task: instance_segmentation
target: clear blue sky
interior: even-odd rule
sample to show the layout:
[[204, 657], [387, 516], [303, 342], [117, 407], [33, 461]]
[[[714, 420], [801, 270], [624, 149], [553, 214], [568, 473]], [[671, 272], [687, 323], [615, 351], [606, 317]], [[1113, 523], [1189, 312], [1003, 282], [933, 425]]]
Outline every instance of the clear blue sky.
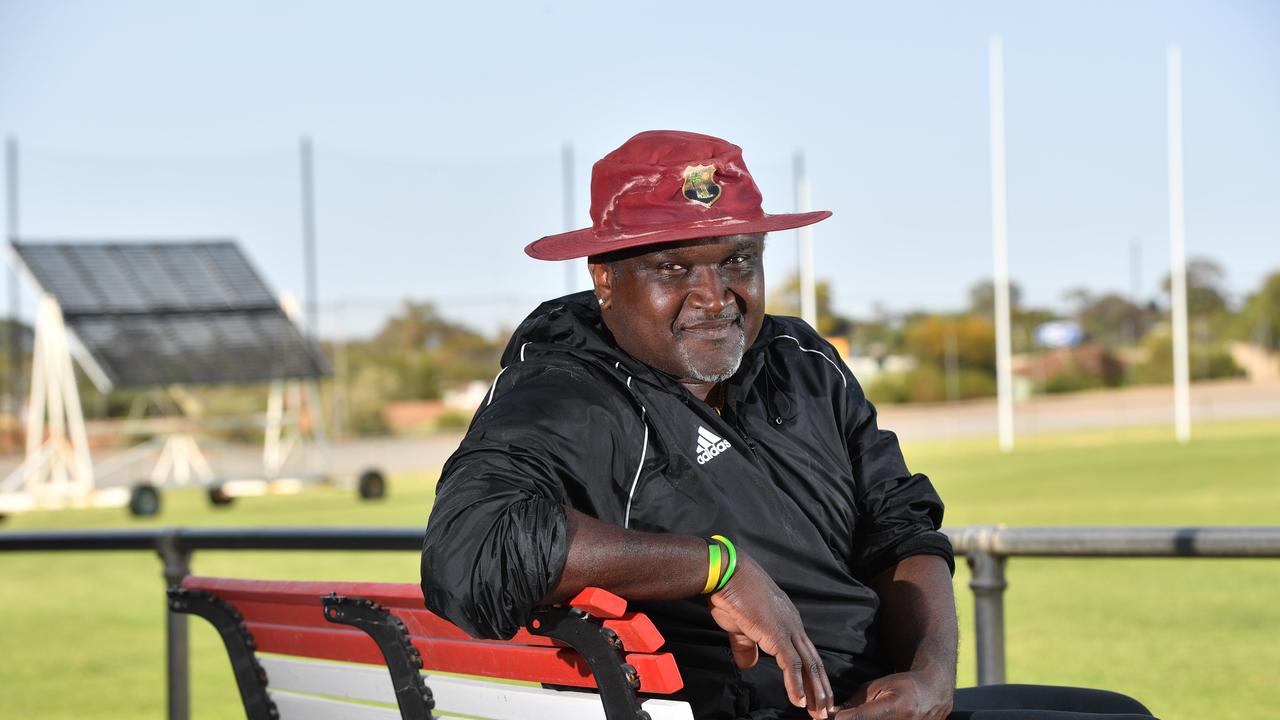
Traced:
[[[1188, 253], [1219, 260], [1235, 293], [1255, 289], [1266, 272], [1280, 268], [1280, 2], [675, 3], [632, 9], [613, 3], [314, 3], [0, 0], [0, 130], [22, 140], [22, 234], [41, 237], [238, 237], [277, 289], [302, 290], [295, 149], [300, 132], [311, 133], [317, 146], [321, 303], [358, 299], [375, 308], [401, 297], [438, 300], [447, 312], [487, 325], [518, 319], [536, 300], [565, 290], [565, 267], [526, 259], [520, 248], [535, 237], [564, 228], [559, 148], [568, 140], [576, 147], [577, 225], [587, 225], [587, 178], [591, 162], [641, 129], [676, 128], [716, 134], [740, 144], [765, 194], [766, 210], [792, 210], [791, 154], [805, 151], [817, 205], [836, 213], [814, 233], [820, 276], [833, 282], [838, 309], [865, 315], [876, 302], [893, 310], [957, 307], [972, 283], [991, 274], [986, 57], [988, 36], [1003, 35], [1006, 63], [1011, 271], [1031, 303], [1058, 305], [1067, 287], [1128, 291], [1130, 242], [1141, 243], [1144, 292], [1154, 295], [1169, 265], [1165, 162], [1165, 47], [1175, 41], [1184, 49]], [[794, 235], [782, 232], [772, 240], [767, 267], [775, 283], [795, 265]]]

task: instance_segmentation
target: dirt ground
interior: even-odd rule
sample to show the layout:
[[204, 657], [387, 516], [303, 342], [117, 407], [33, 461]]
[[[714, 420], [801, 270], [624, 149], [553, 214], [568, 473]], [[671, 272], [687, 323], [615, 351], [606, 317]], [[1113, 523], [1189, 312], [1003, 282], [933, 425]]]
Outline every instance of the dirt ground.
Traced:
[[[1090, 391], [1061, 395], [1039, 396], [1014, 404], [1015, 436], [1068, 430], [1130, 427], [1169, 424], [1172, 433], [1173, 417], [1173, 392], [1170, 386], [1145, 386], [1123, 389]], [[911, 440], [942, 440], [996, 435], [996, 403], [993, 399], [940, 404], [882, 406], [879, 410], [881, 425]], [[1191, 387], [1191, 409], [1192, 423], [1260, 418], [1280, 418], [1280, 383], [1259, 384], [1241, 380], [1198, 382]]]

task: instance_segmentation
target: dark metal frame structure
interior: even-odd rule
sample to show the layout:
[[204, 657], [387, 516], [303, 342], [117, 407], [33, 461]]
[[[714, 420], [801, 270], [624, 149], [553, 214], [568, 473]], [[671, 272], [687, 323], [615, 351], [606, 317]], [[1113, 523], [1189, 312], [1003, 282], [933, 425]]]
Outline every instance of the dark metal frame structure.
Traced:
[[57, 299], [67, 327], [91, 357], [110, 386], [165, 386], [175, 384], [214, 384], [320, 378], [331, 372], [320, 350], [290, 320], [265, 282], [232, 240], [214, 240], [169, 242], [81, 242], [13, 239], [12, 250], [41, 290]]
[[[90, 458], [71, 356], [102, 393], [119, 386], [162, 387], [173, 393], [183, 384], [226, 384], [270, 381], [262, 472], [249, 477], [221, 476], [211, 468], [194, 435], [198, 428], [189, 424], [147, 439], [113, 464], [113, 470], [136, 472], [135, 463], [159, 450], [149, 477], [151, 485], [184, 484], [194, 480], [209, 487], [213, 501], [263, 490], [296, 491], [299, 482], [328, 481], [326, 440], [316, 379], [329, 375], [330, 369], [314, 338], [304, 335], [233, 240], [145, 241], [57, 241], [10, 237], [14, 265], [25, 272], [41, 292], [28, 428], [27, 461], [0, 484], [5, 506], [13, 513], [38, 504], [59, 508], [73, 502], [132, 503], [128, 494], [99, 490]], [[315, 445], [319, 454], [307, 456], [307, 468], [285, 468], [292, 453], [304, 445]], [[46, 415], [51, 437], [42, 440]], [[310, 424], [299, 420], [304, 411], [313, 418]]]

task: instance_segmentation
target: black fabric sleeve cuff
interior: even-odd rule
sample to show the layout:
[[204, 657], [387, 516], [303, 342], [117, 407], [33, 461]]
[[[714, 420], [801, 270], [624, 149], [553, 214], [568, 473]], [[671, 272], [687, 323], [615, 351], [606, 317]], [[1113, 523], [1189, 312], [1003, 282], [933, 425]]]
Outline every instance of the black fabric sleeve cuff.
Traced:
[[942, 558], [947, 562], [950, 573], [954, 578], [955, 570], [954, 552], [950, 541], [946, 535], [937, 531], [927, 531], [904, 539], [894, 547], [893, 552], [884, 554], [866, 567], [866, 579], [872, 579], [907, 558], [914, 555], [934, 555]]

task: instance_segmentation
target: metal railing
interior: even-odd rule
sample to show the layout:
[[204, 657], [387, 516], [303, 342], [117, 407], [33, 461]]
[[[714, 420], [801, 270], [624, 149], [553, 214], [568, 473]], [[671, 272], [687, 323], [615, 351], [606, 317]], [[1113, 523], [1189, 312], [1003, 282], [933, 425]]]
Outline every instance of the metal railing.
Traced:
[[1280, 527], [1092, 527], [1014, 528], [999, 526], [972, 526], [946, 530], [957, 555], [964, 554], [971, 571], [970, 588], [974, 595], [975, 636], [978, 685], [1005, 683], [1004, 592], [1007, 587], [1006, 566], [1009, 557], [1140, 558], [1280, 558]]
[[[0, 551], [99, 551], [148, 550], [157, 553], [162, 563], [162, 572], [166, 587], [176, 586], [190, 571], [191, 555], [199, 550], [320, 550], [343, 551], [421, 551], [424, 537], [424, 528], [169, 528], [146, 530], [101, 530], [21, 532], [0, 533]], [[188, 629], [187, 615], [166, 611], [167, 708], [169, 720], [187, 720], [190, 714]]]
[[[1280, 527], [1219, 527], [1155, 528], [1109, 527], [1018, 528], [975, 526], [946, 530], [958, 555], [966, 557], [972, 576], [969, 585], [973, 593], [978, 684], [1002, 683], [1005, 678], [1003, 593], [1007, 587], [1006, 566], [1009, 557], [1214, 558], [1280, 558]], [[172, 528], [168, 529], [23, 532], [0, 533], [0, 552], [31, 551], [97, 551], [148, 550], [158, 554], [166, 586], [176, 585], [190, 572], [191, 555], [199, 550], [419, 551], [425, 534], [422, 528]], [[186, 616], [168, 611], [166, 629], [168, 718], [186, 720], [189, 716], [189, 673], [188, 628]]]

